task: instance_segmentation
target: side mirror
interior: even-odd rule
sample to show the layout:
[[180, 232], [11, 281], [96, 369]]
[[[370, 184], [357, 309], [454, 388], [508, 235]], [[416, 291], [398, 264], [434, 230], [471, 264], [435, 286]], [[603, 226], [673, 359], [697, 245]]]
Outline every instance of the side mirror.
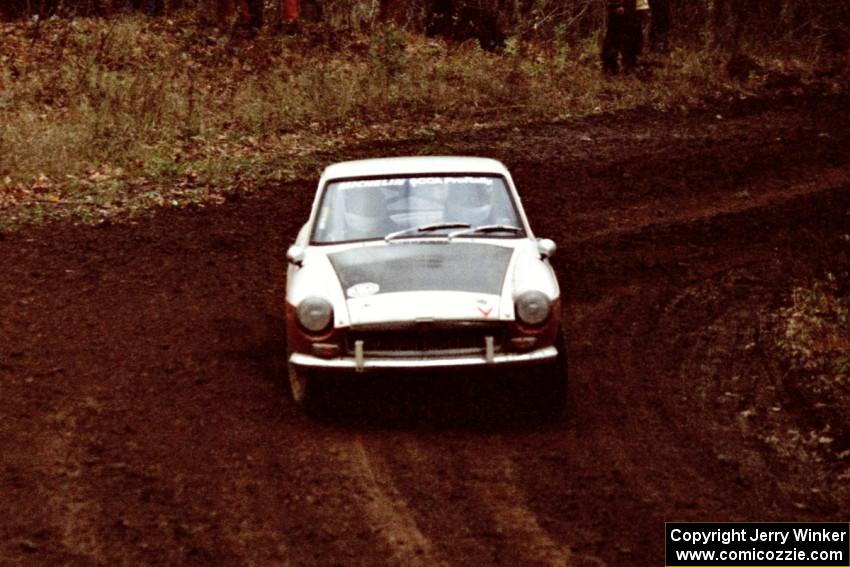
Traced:
[[286, 258], [289, 263], [299, 267], [303, 267], [304, 254], [304, 250], [301, 246], [295, 245], [291, 245], [287, 251]]
[[547, 259], [551, 257], [556, 253], [557, 247], [554, 241], [550, 239], [546, 238], [538, 239], [538, 250], [542, 259]]

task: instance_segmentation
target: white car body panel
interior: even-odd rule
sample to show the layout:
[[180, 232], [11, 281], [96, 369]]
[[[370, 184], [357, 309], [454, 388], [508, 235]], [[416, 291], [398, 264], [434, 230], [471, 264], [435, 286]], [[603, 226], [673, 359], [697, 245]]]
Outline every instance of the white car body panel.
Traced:
[[323, 250], [309, 247], [304, 252], [304, 267], [300, 268], [290, 265], [288, 269], [288, 280], [286, 301], [291, 305], [296, 306], [306, 298], [316, 296], [325, 298], [332, 304], [334, 311], [334, 327], [346, 327], [350, 325], [346, 304], [346, 299], [341, 288], [335, 271]]
[[370, 297], [350, 299], [346, 302], [351, 326], [371, 325], [382, 323], [465, 320], [466, 321], [491, 321], [499, 319], [500, 296], [467, 292], [417, 291], [375, 295]]

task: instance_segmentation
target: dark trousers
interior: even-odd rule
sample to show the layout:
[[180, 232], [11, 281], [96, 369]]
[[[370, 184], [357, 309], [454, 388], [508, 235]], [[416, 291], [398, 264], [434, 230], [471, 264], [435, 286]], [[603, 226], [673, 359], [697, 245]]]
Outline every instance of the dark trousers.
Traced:
[[617, 13], [616, 8], [608, 7], [607, 26], [601, 54], [603, 69], [608, 72], [616, 74], [619, 70], [619, 58], [622, 54], [622, 69], [628, 71], [635, 67], [642, 44], [642, 32], [640, 19], [636, 10], [632, 6], [627, 6], [622, 14]]
[[672, 23], [669, 0], [650, 0], [651, 17], [650, 32], [650, 49], [654, 52], [665, 52], [669, 50], [669, 34]]

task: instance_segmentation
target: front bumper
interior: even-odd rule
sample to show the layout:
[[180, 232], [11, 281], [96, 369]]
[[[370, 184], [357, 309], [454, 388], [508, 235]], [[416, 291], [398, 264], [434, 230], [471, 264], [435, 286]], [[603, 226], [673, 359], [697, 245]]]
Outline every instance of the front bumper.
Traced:
[[436, 358], [365, 358], [360, 361], [353, 357], [343, 357], [326, 359], [300, 353], [293, 353], [288, 361], [296, 367], [308, 370], [355, 372], [406, 370], [432, 370], [436, 369], [501, 367], [543, 363], [557, 359], [558, 353], [556, 346], [549, 346], [526, 353], [499, 353], [494, 355], [490, 361], [483, 355]]

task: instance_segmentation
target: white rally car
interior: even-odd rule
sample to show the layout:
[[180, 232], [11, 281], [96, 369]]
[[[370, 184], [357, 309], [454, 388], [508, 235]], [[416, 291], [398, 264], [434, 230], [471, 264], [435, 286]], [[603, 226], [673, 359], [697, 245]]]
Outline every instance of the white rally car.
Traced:
[[288, 367], [293, 400], [300, 405], [313, 410], [321, 400], [322, 379], [332, 375], [382, 372], [396, 377], [423, 369], [441, 373], [521, 367], [519, 374], [542, 393], [548, 410], [560, 411], [565, 396], [566, 368], [559, 286], [548, 258], [556, 251], [553, 241], [534, 238], [508, 170], [502, 163], [490, 159], [466, 157], [409, 157], [351, 161], [328, 166], [322, 174], [310, 216], [287, 253], [289, 263], [286, 296]]

